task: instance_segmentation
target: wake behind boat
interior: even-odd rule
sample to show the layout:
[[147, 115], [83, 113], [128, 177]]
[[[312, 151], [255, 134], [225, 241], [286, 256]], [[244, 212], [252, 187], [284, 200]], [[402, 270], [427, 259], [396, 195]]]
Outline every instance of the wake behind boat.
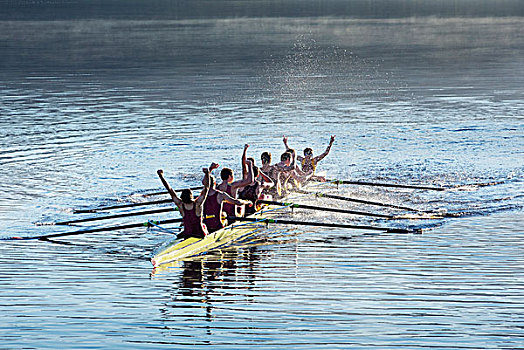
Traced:
[[[295, 225], [378, 231], [390, 233], [421, 233], [421, 227], [400, 226], [386, 227], [367, 223], [363, 225], [325, 220], [321, 222], [295, 220], [284, 218], [282, 214], [290, 214], [285, 208], [295, 208], [368, 217], [380, 220], [430, 220], [461, 216], [465, 213], [449, 213], [434, 209], [422, 210], [409, 206], [344, 196], [323, 191], [342, 185], [370, 186], [418, 190], [453, 191], [464, 186], [435, 186], [348, 180], [327, 180], [325, 174], [315, 173], [318, 162], [327, 155], [334, 141], [333, 136], [325, 152], [315, 158], [310, 148], [304, 149], [304, 157], [298, 157], [295, 151], [289, 147], [284, 136], [284, 143], [287, 149], [281, 156], [281, 162], [271, 166], [271, 153], [265, 152], [261, 154], [262, 165], [260, 169], [254, 165], [255, 160], [246, 156], [249, 145], [245, 145], [242, 160], [242, 178], [234, 182], [232, 169], [223, 168], [221, 173], [222, 183], [218, 186], [211, 172], [220, 166], [215, 163], [204, 169], [203, 185], [174, 191], [166, 181], [161, 170], [156, 171], [167, 191], [141, 194], [145, 197], [169, 194], [171, 198], [139, 203], [128, 203], [90, 209], [71, 211], [75, 213], [96, 213], [174, 202], [181, 217], [164, 220], [149, 220], [145, 222], [88, 228], [77, 231], [51, 233], [34, 237], [10, 237], [5, 239], [36, 239], [48, 241], [60, 237], [154, 226], [176, 223], [182, 223], [180, 234], [157, 248], [152, 255], [151, 262], [155, 268], [199, 256], [228, 247], [240, 246], [258, 239], [258, 235], [270, 224]], [[108, 215], [99, 215], [85, 218], [38, 224], [47, 225], [76, 225], [94, 221], [111, 220], [136, 216], [173, 212], [172, 208], [119, 212]], [[391, 210], [403, 210], [402, 214], [369, 212], [355, 209], [315, 205], [295, 202], [314, 198], [359, 203], [359, 205], [387, 207]], [[485, 184], [475, 184], [475, 188], [502, 183], [498, 181]], [[192, 190], [202, 190], [197, 198], [193, 198]], [[247, 215], [236, 209], [235, 205], [247, 209]], [[225, 207], [224, 203], [229, 204], [229, 212]], [[181, 192], [180, 197], [175, 192]]]

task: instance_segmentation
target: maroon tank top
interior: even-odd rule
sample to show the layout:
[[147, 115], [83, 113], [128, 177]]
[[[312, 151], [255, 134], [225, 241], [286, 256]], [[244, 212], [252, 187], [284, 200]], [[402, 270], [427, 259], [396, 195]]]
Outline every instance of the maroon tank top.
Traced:
[[196, 216], [196, 205], [194, 202], [193, 208], [189, 210], [184, 207], [184, 212], [183, 221], [184, 229], [181, 235], [184, 237], [192, 237], [203, 238], [208, 233], [206, 226], [202, 222], [201, 217]]
[[254, 184], [244, 187], [238, 194], [238, 198], [251, 201], [253, 204], [252, 206], [248, 206], [246, 205], [245, 211], [245, 215], [253, 214], [256, 210], [258, 199], [257, 191], [259, 186], [261, 185], [259, 181], [257, 179]]
[[[205, 201], [204, 206], [204, 222], [207, 228], [210, 233], [214, 232], [224, 227], [223, 222], [222, 224], [221, 218], [222, 204], [217, 202], [218, 191], [214, 191], [216, 192], [212, 195], [208, 195]], [[213, 216], [209, 218], [206, 216]]]

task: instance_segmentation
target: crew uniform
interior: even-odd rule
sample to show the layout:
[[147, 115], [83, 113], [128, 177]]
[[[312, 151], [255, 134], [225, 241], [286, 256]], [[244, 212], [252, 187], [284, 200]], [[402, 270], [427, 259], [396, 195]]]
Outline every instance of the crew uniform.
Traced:
[[183, 224], [184, 228], [180, 235], [185, 238], [192, 237], [200, 238], [204, 238], [208, 233], [206, 225], [202, 223], [201, 218], [196, 215], [196, 204], [193, 203], [193, 208], [191, 209], [184, 208]]
[[250, 201], [254, 204], [250, 206], [246, 205], [245, 210], [245, 216], [255, 213], [258, 203], [259, 189], [262, 183], [258, 180], [255, 180], [253, 184], [244, 187], [238, 194], [238, 198], [241, 199]]
[[208, 195], [206, 200], [204, 204], [204, 214], [205, 216], [203, 221], [207, 227], [210, 233], [214, 232], [224, 227], [224, 225], [221, 219], [221, 213], [223, 209], [222, 207], [222, 203], [218, 203], [217, 196], [218, 198], [219, 191], [215, 191], [212, 195]]

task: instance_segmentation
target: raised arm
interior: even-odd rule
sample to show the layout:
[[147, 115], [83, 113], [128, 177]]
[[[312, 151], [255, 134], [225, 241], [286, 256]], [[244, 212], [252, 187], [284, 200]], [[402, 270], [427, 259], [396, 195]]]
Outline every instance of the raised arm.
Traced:
[[246, 177], [248, 172], [247, 155], [247, 149], [249, 148], [249, 144], [245, 144], [242, 156], [242, 173], [243, 177]]
[[209, 169], [210, 174], [211, 172], [219, 167], [219, 164], [218, 164], [214, 162], [212, 162], [208, 169]]
[[325, 152], [320, 155], [316, 157], [315, 158], [315, 159], [317, 162], [321, 160], [326, 157], [329, 153], [332, 146], [335, 140], [335, 135], [332, 135], [330, 139], [330, 141], [328, 146], [325, 151]]
[[284, 135], [283, 138], [283, 142], [286, 148], [286, 150], [291, 148], [288, 146], [288, 137]]
[[213, 162], [212, 166], [209, 168], [203, 168], [204, 176], [203, 183], [204, 187], [195, 201], [197, 205], [201, 206], [207, 197], [209, 190], [211, 181], [210, 178], [210, 169], [211, 167], [212, 168], [214, 163]]
[[163, 174], [163, 171], [164, 170], [160, 169], [156, 171], [162, 183], [168, 192], [171, 196], [174, 203], [178, 206], [180, 206], [182, 203], [181, 199], [179, 198], [175, 192], [171, 187], [165, 178]]
[[233, 182], [231, 185], [232, 188], [239, 188], [247, 186], [253, 183], [254, 182], [254, 178], [253, 165], [251, 161], [246, 160], [247, 166], [247, 175], [243, 179]]
[[[292, 163], [296, 162], [297, 159], [300, 163], [303, 159], [303, 157], [297, 154], [295, 153], [297, 152], [293, 152], [295, 155], [292, 160]], [[283, 142], [286, 148], [286, 150], [291, 150], [291, 149], [288, 144], [288, 137], [284, 136], [283, 138]]]

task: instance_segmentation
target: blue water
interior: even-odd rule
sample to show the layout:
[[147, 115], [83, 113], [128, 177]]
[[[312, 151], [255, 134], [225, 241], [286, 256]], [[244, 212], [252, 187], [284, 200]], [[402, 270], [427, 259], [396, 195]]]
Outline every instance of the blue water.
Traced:
[[[71, 227], [39, 226], [34, 223], [90, 217], [95, 214], [73, 214], [73, 210], [143, 200], [141, 193], [161, 188], [155, 172], [161, 167], [174, 188], [198, 185], [202, 168], [214, 161], [238, 171], [243, 144], [250, 143], [249, 153], [258, 160], [261, 152], [270, 150], [276, 159], [283, 150], [282, 135], [299, 151], [309, 146], [321, 154], [333, 134], [337, 139], [330, 154], [318, 167], [332, 178], [445, 186], [497, 182], [490, 186], [471, 186], [443, 192], [344, 185], [323, 187], [323, 192], [460, 215], [456, 218], [388, 221], [350, 215], [295, 210], [284, 215], [292, 219], [394, 227], [424, 227], [423, 234], [393, 234], [362, 230], [275, 226], [262, 231], [255, 244], [220, 251], [154, 274], [148, 258], [153, 250], [173, 235], [160, 230], [141, 228], [67, 237], [51, 241], [1, 241], [0, 253], [0, 349], [40, 349], [61, 347], [71, 349], [192, 349], [196, 348], [397, 349], [524, 349], [523, 203], [524, 137], [524, 45], [522, 3], [504, 0], [498, 8], [483, 3], [475, 10], [436, 1], [436, 8], [413, 0], [390, 16], [363, 3], [317, 2], [323, 6], [303, 5], [294, 17], [286, 17], [287, 1], [233, 4], [225, 1], [222, 14], [211, 7], [196, 15], [187, 8], [177, 12], [160, 1], [147, 11], [137, 3], [124, 9], [116, 0], [111, 6], [91, 7], [82, 2], [15, 5], [5, 2], [0, 23], [0, 165], [0, 237], [32, 237], [93, 227], [176, 217], [176, 213], [121, 219]], [[317, 198], [301, 198], [304, 203], [398, 215], [399, 210]]]

